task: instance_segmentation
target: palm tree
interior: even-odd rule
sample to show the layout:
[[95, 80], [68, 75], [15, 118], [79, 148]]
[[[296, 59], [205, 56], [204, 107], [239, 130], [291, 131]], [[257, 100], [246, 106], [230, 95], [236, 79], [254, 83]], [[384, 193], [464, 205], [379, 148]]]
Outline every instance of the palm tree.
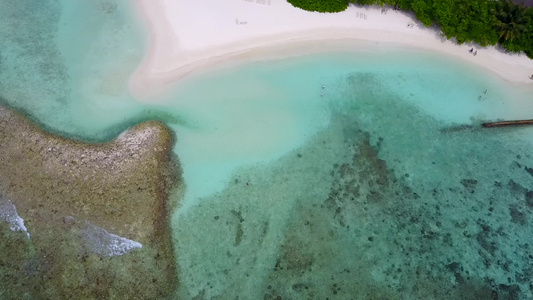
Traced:
[[528, 22], [531, 22], [531, 18], [525, 14], [525, 7], [518, 5], [514, 4], [508, 0], [498, 1], [496, 5], [496, 8], [491, 10], [495, 17], [494, 25], [496, 26], [499, 31], [500, 42], [511, 41], [527, 30]]

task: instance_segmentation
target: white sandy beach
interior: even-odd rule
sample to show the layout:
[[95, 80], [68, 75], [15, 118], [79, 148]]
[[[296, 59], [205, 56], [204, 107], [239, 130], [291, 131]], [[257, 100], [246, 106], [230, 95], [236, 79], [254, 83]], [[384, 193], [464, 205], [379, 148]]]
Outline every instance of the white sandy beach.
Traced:
[[[333, 14], [327, 14], [303, 11], [282, 0], [137, 0], [137, 8], [149, 29], [149, 43], [147, 56], [131, 78], [130, 87], [133, 94], [141, 99], [162, 91], [166, 85], [177, 80], [194, 71], [198, 71], [225, 61], [238, 61], [268, 58], [272, 56], [291, 56], [309, 52], [330, 51], [342, 44], [335, 45], [340, 41], [350, 41], [352, 46], [362, 40], [406, 46], [444, 53], [483, 67], [495, 73], [505, 80], [515, 84], [533, 84], [529, 77], [533, 72], [533, 62], [524, 55], [507, 55], [500, 52], [493, 47], [484, 48], [473, 45], [459, 45], [441, 38], [435, 28], [427, 28], [407, 14], [389, 9], [384, 14], [380, 7], [357, 7], [352, 5], [344, 12]], [[473, 47], [478, 50], [477, 56], [472, 55], [467, 51]], [[411, 28], [406, 25], [410, 22], [416, 24]], [[314, 43], [304, 44], [310, 41]]]

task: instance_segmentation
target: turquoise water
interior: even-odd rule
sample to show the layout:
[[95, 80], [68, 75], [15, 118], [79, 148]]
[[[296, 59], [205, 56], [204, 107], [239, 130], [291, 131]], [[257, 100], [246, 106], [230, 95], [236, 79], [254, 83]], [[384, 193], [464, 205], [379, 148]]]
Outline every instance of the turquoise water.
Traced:
[[0, 51], [0, 100], [29, 114], [37, 121], [51, 130], [68, 136], [92, 140], [107, 140], [132, 124], [131, 119], [144, 119], [152, 117], [153, 113], [149, 108], [138, 106], [131, 98], [127, 89], [127, 82], [131, 73], [135, 69], [145, 53], [144, 32], [136, 18], [129, 1], [102, 0], [94, 1], [75, 0], [71, 1], [46, 0], [42, 1], [30, 0], [13, 1], [1, 0], [0, 5], [0, 36], [2, 40]]
[[[381, 297], [396, 299], [484, 299], [500, 288], [500, 297], [511, 300], [518, 286], [523, 299], [530, 297], [531, 229], [528, 225], [532, 206], [530, 192], [533, 187], [530, 150], [533, 130], [526, 128], [483, 131], [478, 124], [484, 119], [523, 118], [532, 105], [517, 110], [504, 101], [510, 97], [521, 103], [528, 91], [516, 90], [474, 68], [448, 58], [399, 49], [392, 49], [383, 55], [340, 53], [248, 65], [202, 78], [188, 86], [211, 86], [209, 90], [198, 88], [189, 101], [187, 91], [169, 100], [170, 106], [193, 102], [202, 107], [196, 117], [191, 109], [189, 116], [198, 125], [183, 136], [179, 127], [175, 128], [181, 138], [176, 150], [183, 162], [189, 194], [173, 221], [181, 279], [180, 294], [182, 298], [218, 296], [225, 300], [248, 294], [251, 299], [327, 299], [375, 299]], [[260, 120], [218, 131], [219, 126], [240, 117], [241, 108], [235, 108], [232, 101], [252, 108], [244, 116], [268, 114], [270, 120], [266, 128]], [[203, 123], [204, 105], [216, 108], [213, 113], [223, 121], [213, 124]], [[295, 121], [291, 129], [278, 114], [280, 99]], [[255, 85], [246, 97], [232, 90], [250, 82], [261, 82], [262, 91]], [[222, 135], [211, 144], [192, 136], [206, 131]], [[262, 153], [265, 141], [279, 145], [269, 156]], [[217, 104], [231, 109], [227, 117]], [[273, 141], [271, 131], [282, 137]]]
[[186, 193], [171, 222], [180, 280], [178, 299], [334, 299], [491, 299], [496, 293], [500, 299], [532, 299], [532, 261], [533, 160], [530, 151], [533, 140], [533, 128], [482, 130], [478, 124], [483, 120], [530, 118], [533, 104], [528, 102], [531, 89], [515, 87], [459, 60], [391, 45], [368, 44], [359, 51], [306, 55], [298, 58], [270, 60], [221, 69], [177, 83], [157, 105], [140, 104], [128, 94], [127, 79], [144, 54], [143, 33], [125, 1], [0, 1], [2, 47], [0, 51], [0, 98], [9, 105], [22, 109], [52, 131], [88, 140], [106, 140], [132, 124], [151, 117], [163, 120], [177, 133], [178, 141], [174, 149], [183, 166]]

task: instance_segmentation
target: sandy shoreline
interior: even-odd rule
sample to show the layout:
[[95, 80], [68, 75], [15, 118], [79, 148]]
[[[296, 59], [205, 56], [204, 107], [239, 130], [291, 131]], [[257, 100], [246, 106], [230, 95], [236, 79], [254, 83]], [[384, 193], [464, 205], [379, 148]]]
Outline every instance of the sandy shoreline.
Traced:
[[[294, 8], [284, 0], [227, 0], [222, 3], [212, 0], [195, 1], [185, 0], [174, 1], [166, 0], [137, 0], [136, 8], [149, 30], [148, 54], [130, 79], [130, 89], [135, 96], [142, 99], [163, 91], [165, 86], [191, 73], [229, 61], [245, 61], [297, 55], [316, 52], [334, 51], [350, 44], [357, 50], [357, 41], [370, 41], [380, 43], [387, 43], [438, 52], [453, 56], [491, 71], [510, 83], [522, 85], [533, 83], [528, 77], [533, 73], [533, 62], [524, 55], [506, 55], [491, 47], [483, 48], [468, 44], [459, 45], [441, 38], [436, 30], [426, 28], [406, 14], [389, 9], [385, 12], [376, 7], [362, 7], [350, 6], [346, 11], [336, 14], [324, 14], [307, 12]], [[467, 51], [473, 47], [478, 50], [477, 56], [472, 55]], [[411, 28], [406, 25], [410, 22], [416, 24]], [[326, 48], [321, 48], [320, 43], [328, 44]], [[351, 43], [339, 43], [339, 41], [348, 41]]]

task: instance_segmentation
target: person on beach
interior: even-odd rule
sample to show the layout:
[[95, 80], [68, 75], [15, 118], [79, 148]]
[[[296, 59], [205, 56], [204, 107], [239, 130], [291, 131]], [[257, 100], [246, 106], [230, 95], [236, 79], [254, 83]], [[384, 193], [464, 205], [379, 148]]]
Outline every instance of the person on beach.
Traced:
[[474, 51], [473, 55], [476, 56], [477, 55], [477, 51], [478, 50]]
[[533, 73], [531, 76], [528, 77], [533, 80]]
[[472, 48], [468, 51], [471, 53], [473, 53], [474, 49]]

